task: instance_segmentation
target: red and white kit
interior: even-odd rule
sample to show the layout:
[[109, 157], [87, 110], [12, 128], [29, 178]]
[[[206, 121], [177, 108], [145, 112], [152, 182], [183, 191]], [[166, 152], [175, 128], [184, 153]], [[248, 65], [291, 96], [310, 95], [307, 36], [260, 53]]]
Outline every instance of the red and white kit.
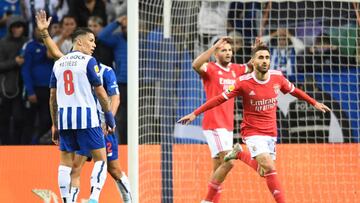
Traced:
[[[219, 152], [223, 151], [227, 151], [232, 149], [233, 142], [234, 114], [234, 99], [229, 99], [229, 100], [218, 106], [204, 113], [204, 117], [202, 123], [203, 131], [209, 145], [212, 157], [216, 157]], [[234, 64], [230, 63], [227, 67], [222, 67], [219, 63], [210, 62], [206, 65], [204, 74], [202, 74], [203, 83], [206, 95], [206, 99], [208, 100], [220, 94], [226, 90], [232, 85], [234, 85], [237, 78], [242, 75], [247, 71], [247, 65], [243, 64]]]

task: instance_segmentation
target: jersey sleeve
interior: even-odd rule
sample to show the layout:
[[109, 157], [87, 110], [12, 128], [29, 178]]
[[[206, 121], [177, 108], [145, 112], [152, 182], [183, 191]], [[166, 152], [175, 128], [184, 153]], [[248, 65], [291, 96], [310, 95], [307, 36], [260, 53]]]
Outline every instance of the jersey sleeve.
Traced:
[[57, 81], [56, 77], [54, 73], [54, 71], [52, 71], [52, 74], [51, 74], [49, 87], [52, 88], [57, 88]]
[[237, 72], [237, 76], [239, 76], [243, 75], [247, 73], [249, 69], [247, 64], [238, 64]]
[[282, 75], [280, 76], [281, 78], [281, 89], [280, 87], [281, 92], [285, 94], [290, 93], [292, 93], [295, 89], [295, 87], [293, 83], [292, 83]]
[[212, 70], [210, 65], [208, 64], [210, 63], [207, 63], [203, 65], [204, 67], [204, 71], [202, 75], [201, 74], [201, 78], [206, 79], [204, 80], [208, 80], [212, 77], [210, 77], [212, 73]]
[[112, 69], [108, 69], [104, 71], [103, 78], [103, 85], [106, 91], [109, 96], [118, 95], [119, 93], [119, 91], [117, 83], [115, 74], [113, 70]]
[[227, 100], [235, 97], [241, 95], [241, 88], [242, 88], [241, 84], [241, 80], [239, 79], [237, 79], [234, 85], [229, 86], [222, 94], [223, 97]]
[[87, 77], [89, 81], [92, 86], [100, 86], [102, 84], [101, 81], [101, 80], [98, 75], [100, 71], [99, 65], [98, 64], [96, 60], [92, 57], [88, 62], [87, 67]]

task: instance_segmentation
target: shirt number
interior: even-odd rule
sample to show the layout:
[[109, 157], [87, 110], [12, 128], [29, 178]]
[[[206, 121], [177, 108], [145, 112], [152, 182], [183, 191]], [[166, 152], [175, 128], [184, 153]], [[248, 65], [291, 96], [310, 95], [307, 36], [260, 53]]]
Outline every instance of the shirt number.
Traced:
[[66, 70], [65, 72], [64, 70], [63, 76], [64, 82], [64, 86], [65, 94], [68, 95], [72, 95], [74, 92], [74, 86], [73, 79], [73, 75], [71, 70]]

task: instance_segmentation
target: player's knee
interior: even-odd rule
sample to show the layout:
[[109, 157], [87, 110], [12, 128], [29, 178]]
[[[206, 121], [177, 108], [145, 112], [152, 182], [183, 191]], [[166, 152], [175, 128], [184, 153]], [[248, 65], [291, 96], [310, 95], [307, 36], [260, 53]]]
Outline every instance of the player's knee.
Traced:
[[261, 168], [261, 170], [265, 173], [270, 171], [275, 170], [275, 165], [273, 160], [272, 159], [270, 155], [264, 155], [257, 158], [258, 163]]
[[275, 166], [273, 161], [264, 161], [261, 165], [260, 163], [261, 170], [259, 170], [263, 172], [261, 173], [266, 173], [270, 171], [275, 170]]

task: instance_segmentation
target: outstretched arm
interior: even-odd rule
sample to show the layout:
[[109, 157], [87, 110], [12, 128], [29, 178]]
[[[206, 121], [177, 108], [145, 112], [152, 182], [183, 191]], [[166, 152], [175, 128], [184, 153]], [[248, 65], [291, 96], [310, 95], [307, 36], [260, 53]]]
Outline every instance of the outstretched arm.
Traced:
[[325, 104], [321, 103], [318, 102], [303, 91], [297, 88], [295, 88], [295, 89], [291, 94], [299, 99], [303, 100], [312, 105], [318, 110], [322, 111], [323, 113], [331, 111], [331, 109], [327, 106]]
[[227, 101], [227, 99], [224, 95], [224, 93], [221, 93], [223, 94], [214, 97], [209, 100], [202, 105], [194, 111], [178, 120], [177, 122], [182, 124], [187, 125], [193, 121], [194, 119], [195, 121], [196, 116], [200, 115], [202, 113], [215, 107], [218, 106], [226, 101]]
[[47, 47], [48, 51], [49, 54], [56, 59], [58, 59], [62, 57], [64, 55], [60, 50], [49, 34], [48, 29], [49, 26], [52, 18], [50, 16], [47, 20], [46, 16], [46, 12], [44, 10], [40, 10], [36, 15], [36, 20], [37, 28], [40, 30], [41, 36], [46, 47]]

